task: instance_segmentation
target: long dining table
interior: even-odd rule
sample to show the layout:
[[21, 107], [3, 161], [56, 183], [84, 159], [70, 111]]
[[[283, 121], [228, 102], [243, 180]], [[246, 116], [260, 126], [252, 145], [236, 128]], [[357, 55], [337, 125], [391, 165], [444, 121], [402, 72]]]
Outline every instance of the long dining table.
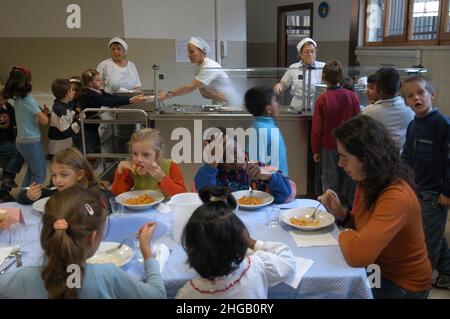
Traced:
[[[373, 298], [365, 268], [357, 267], [350, 267], [346, 262], [338, 245], [309, 247], [298, 247], [289, 232], [293, 228], [280, 221], [280, 226], [273, 228], [266, 227], [266, 221], [265, 208], [253, 210], [240, 210], [236, 212], [248, 228], [252, 237], [264, 241], [276, 241], [286, 243], [293, 251], [295, 256], [313, 260], [313, 264], [305, 273], [296, 289], [285, 283], [269, 288], [268, 298], [278, 299], [317, 298], [315, 299], [334, 298], [338, 299], [349, 298], [369, 299]], [[142, 211], [135, 211], [125, 210], [124, 214], [117, 216], [111, 214], [108, 218], [103, 241], [111, 242], [120, 242], [129, 235], [138, 230], [141, 225], [150, 221], [157, 221], [157, 227], [152, 244], [164, 244], [170, 249], [170, 255], [161, 273], [165, 283], [168, 298], [174, 298], [178, 290], [189, 280], [197, 276], [195, 271], [187, 263], [187, 256], [182, 246], [172, 238], [173, 213], [169, 212], [163, 213], [153, 208]], [[40, 234], [42, 214], [29, 206], [19, 204], [14, 202], [0, 204], [0, 208], [9, 207], [20, 207], [25, 223], [15, 235], [12, 242], [10, 230], [0, 231], [0, 247], [18, 244], [22, 253], [23, 266], [35, 266], [43, 263], [43, 251], [39, 241]], [[121, 268], [134, 277], [139, 279], [144, 277], [144, 271], [139, 254], [135, 253], [131, 261]], [[314, 207], [319, 203], [315, 200], [303, 199], [297, 199], [287, 206], [277, 205], [281, 210], [288, 207]], [[333, 224], [327, 228], [333, 237], [337, 239], [340, 229]], [[130, 239], [125, 243], [134, 249], [135, 239]], [[14, 271], [15, 265], [7, 271]]]

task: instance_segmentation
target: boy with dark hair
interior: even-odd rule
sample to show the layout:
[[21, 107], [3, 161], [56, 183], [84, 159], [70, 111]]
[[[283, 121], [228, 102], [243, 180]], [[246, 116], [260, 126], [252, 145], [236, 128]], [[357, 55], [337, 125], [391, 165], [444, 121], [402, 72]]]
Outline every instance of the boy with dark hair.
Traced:
[[[283, 137], [275, 121], [279, 114], [279, 105], [271, 88], [262, 86], [258, 86], [248, 90], [244, 97], [245, 105], [249, 113], [253, 114], [254, 118], [252, 127], [256, 129], [257, 139], [257, 150], [258, 158], [256, 159], [251, 158], [252, 161], [256, 160], [263, 163], [274, 167], [281, 171], [284, 175], [288, 176], [288, 167], [286, 147]], [[272, 139], [274, 139], [277, 145], [272, 145]], [[275, 135], [273, 138], [272, 134], [278, 135], [278, 140]]]
[[15, 112], [13, 106], [9, 103], [6, 100], [3, 96], [4, 83], [0, 80], [0, 153], [3, 157], [2, 170], [2, 175], [0, 179], [0, 202], [4, 202], [15, 201], [10, 194], [11, 189], [17, 186], [15, 179], [17, 173], [19, 173], [24, 162], [22, 155], [18, 151], [16, 147], [16, 132], [15, 125], [16, 127]]
[[370, 103], [370, 104], [374, 104], [375, 102], [379, 100], [379, 95], [377, 92], [376, 79], [376, 75], [374, 74], [372, 74], [367, 77], [367, 97]]
[[433, 109], [432, 101], [435, 95], [430, 82], [426, 77], [419, 75], [408, 77], [402, 87], [402, 93], [406, 103], [417, 114], [407, 128], [406, 141], [403, 149], [402, 158], [414, 170], [415, 181], [422, 210], [422, 219], [428, 253], [432, 267], [438, 271], [438, 276], [434, 284], [437, 288], [450, 289], [450, 251], [445, 237], [448, 209], [450, 202], [450, 122], [448, 117], [440, 113], [437, 109]]
[[325, 65], [322, 72], [322, 79], [327, 85], [327, 91], [318, 97], [315, 103], [311, 135], [311, 144], [314, 161], [321, 164], [322, 172], [322, 190], [332, 189], [340, 196], [342, 201], [349, 207], [352, 205], [355, 187], [354, 183], [342, 168], [338, 167], [339, 155], [337, 151], [336, 139], [332, 132], [343, 123], [360, 113], [360, 108], [358, 99], [354, 92], [343, 88], [339, 84], [343, 78], [343, 72], [341, 64], [336, 60], [330, 60]]
[[69, 80], [70, 79], [55, 79], [51, 86], [52, 92], [56, 98], [53, 105], [51, 115], [49, 132], [48, 133], [49, 140], [48, 145], [48, 151], [50, 158], [60, 151], [61, 151], [73, 146], [73, 142], [72, 138], [80, 129], [75, 117], [75, 112], [69, 104], [74, 99], [75, 92]]
[[411, 122], [414, 117], [414, 112], [406, 106], [402, 97], [398, 95], [400, 87], [400, 75], [396, 69], [392, 68], [380, 68], [376, 73], [376, 90], [379, 96], [379, 100], [364, 109], [363, 114], [371, 117], [383, 123], [388, 130], [392, 139], [397, 143], [400, 152], [403, 147], [405, 140], [407, 126]]

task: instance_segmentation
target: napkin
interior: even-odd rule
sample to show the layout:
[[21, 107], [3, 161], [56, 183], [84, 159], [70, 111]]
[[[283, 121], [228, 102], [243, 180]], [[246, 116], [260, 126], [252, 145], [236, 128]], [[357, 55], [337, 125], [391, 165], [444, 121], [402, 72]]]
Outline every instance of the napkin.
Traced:
[[155, 258], [159, 263], [160, 267], [160, 272], [162, 273], [163, 270], [168, 259], [170, 255], [170, 253], [169, 249], [166, 245], [162, 244], [155, 244], [153, 248], [154, 252]]
[[337, 241], [331, 234], [328, 230], [324, 229], [316, 231], [304, 231], [296, 230], [288, 231], [293, 238], [295, 242], [298, 247], [303, 247], [326, 246], [333, 246], [338, 245]]
[[[11, 253], [14, 249], [19, 249], [19, 246], [13, 246], [9, 247], [0, 247], [0, 265], [3, 264], [3, 263], [5, 260]], [[1, 269], [1, 265], [0, 267]]]
[[296, 290], [300, 282], [304, 275], [312, 265], [315, 262], [312, 260], [299, 257], [296, 257], [296, 270], [295, 275], [286, 280], [285, 283], [294, 288]]
[[2, 210], [6, 210], [7, 212], [4, 225], [2, 225], [2, 229], [9, 229], [10, 226], [14, 224], [20, 223], [21, 224], [25, 224], [24, 218], [20, 208], [1, 208]]

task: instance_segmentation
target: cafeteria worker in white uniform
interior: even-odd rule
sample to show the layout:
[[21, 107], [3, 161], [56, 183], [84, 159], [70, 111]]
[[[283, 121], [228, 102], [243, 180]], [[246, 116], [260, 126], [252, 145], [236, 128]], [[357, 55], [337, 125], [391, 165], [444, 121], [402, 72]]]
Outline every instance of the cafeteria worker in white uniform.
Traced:
[[192, 37], [189, 41], [187, 46], [188, 56], [191, 62], [196, 64], [196, 69], [195, 76], [191, 83], [185, 85], [168, 91], [161, 91], [158, 98], [162, 101], [168, 98], [184, 95], [192, 92], [198, 88], [203, 97], [212, 100], [212, 104], [226, 105], [232, 107], [237, 107], [241, 108], [242, 104], [241, 100], [234, 88], [227, 74], [223, 71], [216, 69], [221, 68], [220, 64], [206, 56], [212, 50], [205, 40], [199, 37]]
[[[300, 111], [303, 107], [303, 81], [298, 77], [303, 75], [303, 70], [299, 69], [300, 66], [309, 66], [317, 68], [311, 71], [311, 96], [313, 96], [315, 92], [315, 84], [321, 83], [322, 79], [322, 69], [325, 63], [316, 61], [317, 45], [315, 41], [310, 38], [304, 38], [298, 43], [297, 48], [299, 55], [300, 61], [289, 66], [289, 70], [285, 73], [280, 82], [274, 86], [274, 92], [279, 95], [283, 93], [287, 88], [291, 87], [291, 95], [293, 95], [291, 106]], [[305, 71], [305, 88], [308, 84], [308, 71]], [[311, 99], [311, 103], [313, 103], [314, 99]]]
[[124, 40], [118, 37], [114, 37], [109, 42], [109, 47], [111, 51], [111, 58], [105, 60], [99, 63], [97, 69], [104, 84], [104, 90], [109, 93], [123, 92], [127, 92], [131, 90], [141, 88], [141, 83], [137, 69], [134, 63], [126, 59], [126, 56], [128, 52], [128, 45]]

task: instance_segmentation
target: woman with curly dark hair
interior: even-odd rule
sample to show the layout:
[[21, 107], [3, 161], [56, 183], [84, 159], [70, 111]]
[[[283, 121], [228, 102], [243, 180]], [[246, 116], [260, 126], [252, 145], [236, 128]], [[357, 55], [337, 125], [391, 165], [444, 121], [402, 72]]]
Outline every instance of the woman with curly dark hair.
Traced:
[[352, 212], [346, 211], [333, 191], [327, 190], [319, 199], [336, 218], [339, 224], [348, 227], [339, 235], [339, 243], [343, 254], [350, 266], [366, 267], [372, 264], [378, 265], [381, 272], [381, 282], [372, 289], [375, 298], [426, 298], [430, 289], [432, 272], [426, 249], [421, 217], [421, 209], [415, 193], [410, 171], [400, 160], [398, 149], [383, 124], [367, 116], [360, 115], [343, 124], [335, 132], [339, 157], [339, 164], [354, 181], [358, 183]]

